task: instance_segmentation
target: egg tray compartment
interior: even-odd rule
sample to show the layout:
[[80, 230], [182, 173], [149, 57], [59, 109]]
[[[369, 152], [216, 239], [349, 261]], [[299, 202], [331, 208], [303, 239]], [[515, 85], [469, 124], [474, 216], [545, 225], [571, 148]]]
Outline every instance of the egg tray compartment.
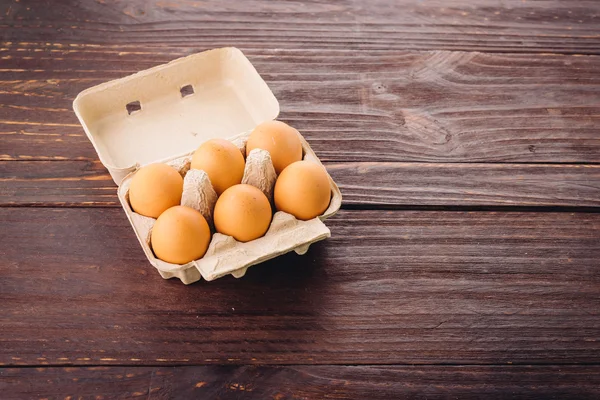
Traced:
[[[230, 274], [237, 278], [243, 277], [249, 267], [286, 253], [292, 250], [301, 255], [307, 252], [311, 244], [331, 236], [330, 231], [322, 221], [336, 213], [341, 206], [341, 192], [330, 176], [331, 200], [328, 208], [322, 215], [307, 221], [298, 220], [293, 215], [280, 211], [275, 212], [267, 233], [262, 237], [245, 243], [236, 241], [233, 237], [214, 232], [207, 252], [203, 257], [183, 265], [171, 264], [156, 258], [151, 248], [150, 241], [152, 228], [156, 220], [133, 212], [130, 205], [128, 195], [129, 187], [135, 171], [124, 178], [118, 190], [118, 196], [139, 241], [149, 261], [159, 272], [164, 279], [177, 277], [185, 284], [190, 284], [203, 278], [208, 281]], [[190, 170], [192, 152], [184, 155], [160, 161], [172, 166], [184, 177], [184, 194], [181, 204], [191, 206], [203, 214], [209, 223], [213, 233], [212, 214], [217, 195], [211, 187], [190, 187], [191, 182], [197, 185], [211, 184], [205, 172], [193, 170], [195, 179], [185, 179]], [[273, 186], [276, 178], [268, 152], [260, 150], [264, 154], [254, 153], [258, 151], [254, 149], [247, 159], [253, 158], [256, 162], [247, 164], [242, 182], [251, 184], [262, 190], [272, 203]], [[303, 159], [321, 164], [314, 152], [304, 138], [300, 135], [303, 151]], [[245, 154], [245, 145], [250, 132], [246, 132], [230, 140]], [[206, 202], [213, 203], [208, 208]]]

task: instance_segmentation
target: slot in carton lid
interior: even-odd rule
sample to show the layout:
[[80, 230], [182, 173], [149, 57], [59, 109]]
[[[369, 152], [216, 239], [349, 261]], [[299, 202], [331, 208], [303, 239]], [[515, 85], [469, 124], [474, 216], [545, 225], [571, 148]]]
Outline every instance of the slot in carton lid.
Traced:
[[74, 101], [74, 109], [88, 137], [93, 144], [101, 161], [107, 168], [117, 184], [128, 174], [139, 166], [191, 152], [206, 140], [213, 138], [228, 138], [254, 128], [259, 123], [276, 118], [279, 113], [278, 101], [256, 70], [238, 48], [221, 48], [192, 55], [142, 71], [130, 76], [104, 83], [81, 92]]

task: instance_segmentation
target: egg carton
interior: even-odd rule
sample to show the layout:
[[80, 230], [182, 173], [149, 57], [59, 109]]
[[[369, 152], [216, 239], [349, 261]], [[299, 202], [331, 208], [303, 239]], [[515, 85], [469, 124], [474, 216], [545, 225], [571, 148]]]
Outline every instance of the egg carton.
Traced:
[[[207, 252], [203, 257], [183, 265], [171, 264], [156, 258], [152, 250], [150, 240], [152, 228], [156, 220], [134, 212], [129, 203], [129, 187], [135, 172], [127, 176], [119, 187], [118, 196], [140, 243], [149, 261], [165, 279], [176, 277], [186, 284], [192, 283], [202, 278], [208, 281], [230, 274], [237, 278], [243, 277], [249, 267], [291, 251], [301, 255], [307, 252], [311, 244], [329, 237], [331, 232], [322, 221], [331, 216], [341, 207], [341, 192], [330, 176], [331, 190], [331, 201], [326, 211], [320, 216], [308, 221], [297, 220], [293, 215], [280, 211], [275, 212], [269, 229], [263, 237], [247, 242], [238, 242], [233, 237], [214, 232]], [[184, 156], [161, 161], [176, 168], [184, 178], [184, 191], [181, 204], [195, 209], [202, 213], [213, 230], [213, 213], [217, 195], [205, 171], [190, 169], [192, 152]], [[254, 149], [248, 157], [242, 182], [258, 187], [273, 204], [273, 192], [276, 176], [269, 153], [265, 150]], [[301, 137], [304, 159], [321, 164], [306, 141]], [[233, 140], [244, 154], [248, 132]]]
[[[217, 196], [205, 172], [190, 169], [191, 154], [204, 142], [212, 138], [228, 138], [245, 154], [245, 144], [250, 131], [259, 123], [277, 118], [279, 105], [274, 95], [246, 57], [237, 48], [222, 48], [191, 55], [129, 76], [102, 84], [81, 92], [74, 101], [74, 110], [100, 158], [119, 187], [118, 196], [122, 205], [148, 260], [165, 279], [176, 277], [187, 285], [203, 278], [209, 281], [230, 274], [238, 278], [243, 276], [249, 267], [291, 251], [304, 255], [312, 243], [330, 237], [330, 231], [322, 221], [336, 213], [341, 204], [341, 192], [330, 176], [331, 198], [329, 208], [320, 216], [308, 221], [301, 221], [282, 211], [275, 212], [270, 227], [264, 236], [253, 241], [242, 243], [229, 236], [214, 233], [207, 252], [202, 258], [183, 265], [170, 264], [156, 258], [151, 250], [150, 237], [155, 220], [133, 212], [128, 201], [128, 192], [132, 177], [141, 166], [157, 162], [164, 162], [176, 168], [184, 178], [184, 192], [181, 203], [201, 211], [213, 230], [212, 215]], [[254, 149], [247, 158], [243, 182], [260, 188], [272, 202], [274, 184], [276, 176], [268, 152]], [[304, 138], [300, 135], [304, 159], [321, 163]]]

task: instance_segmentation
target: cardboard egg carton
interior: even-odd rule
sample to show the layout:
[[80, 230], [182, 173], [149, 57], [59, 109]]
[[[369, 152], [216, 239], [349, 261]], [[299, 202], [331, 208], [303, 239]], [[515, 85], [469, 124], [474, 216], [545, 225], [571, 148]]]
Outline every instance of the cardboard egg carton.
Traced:
[[[337, 211], [341, 204], [341, 192], [330, 176], [332, 200], [324, 214], [309, 221], [300, 221], [285, 212], [275, 212], [268, 231], [263, 237], [246, 243], [238, 242], [230, 236], [215, 233], [206, 253], [202, 258], [183, 265], [170, 264], [155, 258], [149, 242], [152, 226], [156, 220], [133, 213], [128, 200], [128, 190], [132, 177], [141, 166], [157, 162], [164, 162], [176, 168], [184, 177], [184, 194], [181, 202], [200, 211], [212, 227], [212, 215], [216, 195], [204, 171], [190, 170], [191, 154], [204, 142], [212, 138], [229, 138], [245, 154], [245, 143], [249, 133], [257, 124], [276, 118], [279, 112], [279, 104], [271, 91], [245, 56], [236, 48], [222, 48], [199, 53], [85, 90], [78, 95], [74, 102], [74, 109], [88, 137], [94, 146], [100, 159], [118, 185], [118, 196], [128, 218], [149, 261], [165, 279], [176, 277], [187, 285], [202, 278], [212, 280], [228, 274], [238, 277], [243, 276], [249, 267], [290, 251], [303, 255], [312, 243], [330, 237], [330, 232], [323, 222]], [[243, 181], [261, 189], [271, 201], [275, 176], [268, 152], [255, 150], [248, 156]], [[304, 138], [300, 136], [305, 160], [321, 163]]]
[[[330, 237], [330, 231], [322, 221], [332, 215], [339, 209], [341, 202], [341, 193], [331, 178], [331, 199], [329, 207], [321, 216], [309, 221], [302, 221], [287, 213], [279, 211], [275, 212], [269, 229], [263, 237], [246, 243], [238, 242], [234, 238], [218, 233], [214, 233], [207, 251], [202, 258], [183, 265], [171, 264], [156, 258], [152, 252], [150, 240], [152, 228], [156, 220], [136, 213], [131, 208], [128, 197], [129, 187], [135, 172], [126, 177], [119, 187], [118, 196], [124, 209], [151, 264], [157, 268], [162, 277], [166, 279], [176, 277], [186, 284], [198, 281], [201, 277], [208, 281], [230, 274], [238, 278], [243, 276], [249, 267], [293, 250], [299, 254], [304, 254], [312, 243]], [[191, 154], [163, 161], [177, 169], [184, 178], [184, 191], [181, 204], [194, 208], [203, 214], [212, 228], [213, 224], [212, 215], [217, 196], [206, 173], [200, 170], [189, 169]], [[254, 150], [248, 158], [254, 155], [253, 160], [247, 163], [242, 182], [254, 185], [263, 191], [272, 203], [276, 175], [268, 152]], [[307, 142], [302, 138], [304, 159], [319, 162]], [[247, 133], [240, 139], [247, 139]]]

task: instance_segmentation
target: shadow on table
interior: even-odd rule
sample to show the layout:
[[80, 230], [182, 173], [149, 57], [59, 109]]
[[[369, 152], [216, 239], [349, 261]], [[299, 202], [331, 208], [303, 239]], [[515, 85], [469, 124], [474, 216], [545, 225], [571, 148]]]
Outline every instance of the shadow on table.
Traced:
[[315, 307], [323, 307], [321, 293], [324, 287], [327, 242], [312, 244], [308, 252], [301, 256], [292, 252], [249, 268], [245, 276], [237, 279], [230, 275], [210, 282], [202, 280], [186, 287], [175, 279], [162, 282], [169, 294], [174, 292], [190, 305], [195, 307], [199, 312], [248, 314], [259, 315], [263, 314], [312, 315]]

